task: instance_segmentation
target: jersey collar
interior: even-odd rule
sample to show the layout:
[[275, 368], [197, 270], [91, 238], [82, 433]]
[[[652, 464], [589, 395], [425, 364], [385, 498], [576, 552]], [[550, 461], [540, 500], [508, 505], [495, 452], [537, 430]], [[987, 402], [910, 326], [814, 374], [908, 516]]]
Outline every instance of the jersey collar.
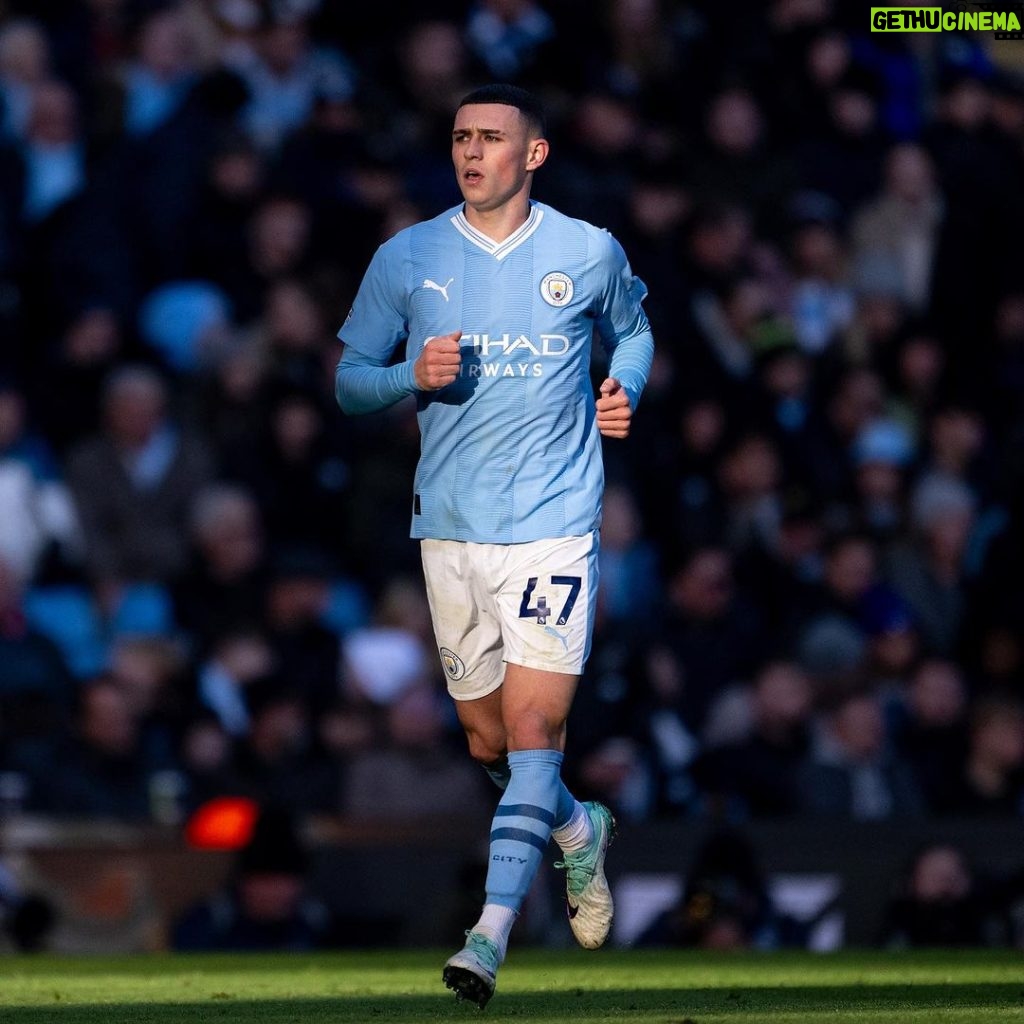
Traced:
[[461, 208], [451, 219], [452, 224], [465, 238], [497, 259], [501, 260], [528, 239], [539, 227], [543, 218], [543, 210], [535, 204], [531, 204], [530, 213], [522, 225], [507, 238], [500, 242], [495, 242], [470, 225]]

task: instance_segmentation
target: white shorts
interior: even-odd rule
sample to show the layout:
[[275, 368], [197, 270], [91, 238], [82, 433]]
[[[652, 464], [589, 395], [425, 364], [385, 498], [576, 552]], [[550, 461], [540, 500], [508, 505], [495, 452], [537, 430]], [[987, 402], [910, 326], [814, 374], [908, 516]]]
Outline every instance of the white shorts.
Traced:
[[424, 576], [435, 636], [450, 695], [459, 701], [481, 698], [502, 685], [505, 662], [546, 671], [580, 675], [591, 647], [596, 602], [598, 536], [596, 532], [580, 537], [561, 538], [506, 545], [430, 539], [420, 541]]

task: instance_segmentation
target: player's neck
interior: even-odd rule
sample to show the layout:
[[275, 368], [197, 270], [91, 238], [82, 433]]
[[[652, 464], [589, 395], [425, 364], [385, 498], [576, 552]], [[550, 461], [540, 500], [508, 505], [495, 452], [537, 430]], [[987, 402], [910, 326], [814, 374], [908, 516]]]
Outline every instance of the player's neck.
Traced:
[[468, 203], [464, 204], [463, 210], [466, 220], [471, 226], [495, 243], [499, 243], [508, 238], [524, 224], [530, 215], [531, 207], [528, 195], [524, 196], [495, 209], [483, 211], [471, 208]]

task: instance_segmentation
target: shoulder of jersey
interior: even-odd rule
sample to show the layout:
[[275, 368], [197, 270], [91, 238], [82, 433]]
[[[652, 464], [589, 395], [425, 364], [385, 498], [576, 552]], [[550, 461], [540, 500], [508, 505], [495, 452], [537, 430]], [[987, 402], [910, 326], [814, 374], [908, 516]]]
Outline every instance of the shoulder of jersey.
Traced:
[[434, 217], [421, 220], [400, 229], [383, 242], [381, 247], [399, 247], [408, 242], [413, 234], [421, 230], [436, 230], [449, 224], [453, 217], [462, 207], [454, 207]]
[[574, 225], [580, 230], [587, 234], [601, 238], [611, 238], [610, 232], [605, 228], [600, 227], [582, 218], [573, 217], [547, 205], [541, 204], [544, 211], [545, 220], [550, 223], [559, 223], [563, 226], [570, 224]]

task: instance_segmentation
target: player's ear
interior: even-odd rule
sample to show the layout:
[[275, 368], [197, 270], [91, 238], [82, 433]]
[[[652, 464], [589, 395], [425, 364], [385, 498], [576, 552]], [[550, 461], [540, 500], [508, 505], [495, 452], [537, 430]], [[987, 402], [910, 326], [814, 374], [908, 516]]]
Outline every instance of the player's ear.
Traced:
[[545, 161], [548, 155], [549, 149], [549, 144], [547, 140], [542, 138], [538, 138], [530, 141], [527, 152], [527, 158], [526, 169], [532, 171], [540, 167]]

